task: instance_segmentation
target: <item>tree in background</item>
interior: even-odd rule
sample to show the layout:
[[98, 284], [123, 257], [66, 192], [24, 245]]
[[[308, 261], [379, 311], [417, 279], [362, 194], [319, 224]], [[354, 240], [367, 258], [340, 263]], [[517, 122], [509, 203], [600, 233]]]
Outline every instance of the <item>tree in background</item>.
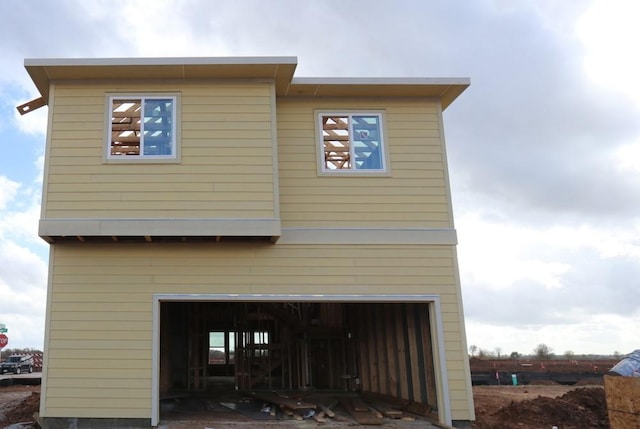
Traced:
[[477, 357], [482, 359], [491, 358], [495, 357], [495, 354], [492, 352], [488, 350], [481, 348], [479, 348], [477, 352]]
[[534, 348], [533, 352], [535, 356], [539, 359], [549, 359], [553, 357], [553, 355], [552, 348], [543, 343], [540, 344]]
[[475, 345], [471, 345], [469, 348], [469, 350], [471, 357], [473, 357], [477, 351], [478, 349], [479, 348]]

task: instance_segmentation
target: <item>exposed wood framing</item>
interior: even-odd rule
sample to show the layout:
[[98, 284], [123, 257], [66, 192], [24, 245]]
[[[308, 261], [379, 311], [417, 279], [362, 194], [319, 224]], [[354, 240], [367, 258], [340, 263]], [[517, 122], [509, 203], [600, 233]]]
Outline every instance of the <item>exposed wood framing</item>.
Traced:
[[349, 129], [348, 118], [341, 116], [322, 116], [325, 169], [351, 169]]
[[[293, 390], [326, 389], [344, 392], [358, 392], [380, 400], [402, 405], [401, 409], [432, 417], [437, 409], [435, 374], [429, 307], [427, 303], [298, 303], [284, 302], [262, 303], [255, 302], [223, 303], [169, 303], [160, 310], [162, 315], [166, 310], [172, 314], [171, 319], [162, 318], [161, 335], [161, 370], [162, 390], [180, 389], [181, 383], [190, 390], [203, 390], [210, 374], [234, 377], [235, 389], [245, 391], [284, 389]], [[225, 360], [214, 369], [209, 362], [209, 334], [213, 331], [225, 334]], [[364, 410], [352, 403], [355, 412], [370, 413]], [[185, 375], [167, 375], [167, 371], [180, 373], [182, 367]], [[366, 420], [372, 415], [361, 414]]]
[[111, 155], [140, 155], [141, 126], [142, 104], [141, 99], [114, 99], [112, 103], [111, 138], [110, 147]]
[[208, 354], [209, 345], [208, 332], [206, 328], [207, 320], [207, 312], [206, 303], [194, 303], [189, 312], [189, 329], [188, 336], [189, 340], [188, 357], [188, 388], [192, 390], [206, 390]]

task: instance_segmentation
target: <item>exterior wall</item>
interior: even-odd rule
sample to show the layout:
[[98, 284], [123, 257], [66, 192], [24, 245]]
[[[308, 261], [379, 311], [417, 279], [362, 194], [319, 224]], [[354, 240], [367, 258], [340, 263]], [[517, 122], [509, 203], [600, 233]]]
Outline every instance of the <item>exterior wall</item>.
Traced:
[[[274, 166], [273, 83], [247, 82], [224, 83], [184, 82], [157, 84], [92, 83], [54, 84], [50, 106], [52, 122], [50, 127], [42, 215], [43, 219], [77, 218], [109, 219], [156, 218], [186, 219], [233, 218], [277, 218], [277, 180]], [[178, 139], [181, 150], [181, 161], [177, 163], [106, 163], [106, 97], [108, 93], [148, 93], [169, 92], [180, 94], [178, 125], [180, 129]]]
[[[208, 231], [201, 220], [280, 219], [285, 230], [279, 243], [212, 243], [140, 244], [106, 243], [53, 244], [51, 254], [46, 349], [42, 412], [43, 417], [97, 417], [150, 418], [152, 390], [152, 294], [411, 294], [440, 296], [452, 420], [474, 419], [455, 248], [455, 242], [439, 101], [430, 99], [348, 98], [275, 98], [272, 82], [173, 82], [159, 83], [57, 83], [52, 86], [42, 214], [43, 220], [68, 220], [68, 234], [57, 228], [57, 235], [119, 235], [81, 232], [82, 220], [105, 219], [142, 219], [146, 226], [156, 219], [190, 220], [190, 231]], [[179, 163], [105, 163], [107, 93], [151, 93], [156, 92], [179, 93]], [[383, 110], [389, 173], [378, 176], [319, 176], [315, 110]], [[398, 231], [412, 228], [450, 232], [440, 241], [433, 235], [419, 235], [417, 240], [397, 239]], [[354, 235], [330, 236], [325, 229], [341, 230], [348, 227]], [[157, 235], [169, 234], [164, 224], [157, 225]], [[315, 229], [311, 240], [298, 232]], [[141, 235], [135, 223], [128, 230]], [[228, 224], [220, 224], [219, 231], [229, 231]], [[242, 223], [234, 231], [249, 231]]]
[[[277, 99], [278, 148], [281, 216], [283, 231], [288, 228], [326, 228], [325, 234], [335, 233], [334, 241], [346, 233], [341, 228], [368, 229], [369, 239], [374, 241], [388, 228], [397, 228], [389, 242], [400, 242], [398, 230], [414, 228], [454, 230], [443, 131], [441, 107], [438, 100], [424, 99], [300, 98]], [[340, 111], [340, 110], [384, 110], [389, 174], [361, 176], [330, 176], [318, 174], [318, 133], [316, 129], [316, 110]], [[452, 414], [454, 420], [473, 419], [472, 401], [463, 315], [455, 243], [449, 242], [437, 248], [446, 253], [456, 264], [445, 269], [450, 278], [437, 285], [426, 282], [414, 292], [441, 294], [444, 316], [445, 350], [449, 374]], [[437, 273], [438, 269], [424, 263], [425, 276]], [[394, 285], [392, 293], [396, 293], [394, 279], [385, 279], [388, 285]], [[411, 246], [397, 246], [411, 253]], [[380, 292], [390, 293], [388, 288]], [[283, 233], [283, 242], [288, 237]], [[393, 263], [402, 263], [394, 258]], [[402, 269], [400, 264], [395, 269]]]
[[456, 256], [451, 246], [415, 245], [290, 245], [249, 243], [129, 244], [107, 243], [55, 244], [51, 256], [52, 269], [47, 310], [46, 367], [41, 411], [43, 417], [95, 417], [150, 418], [152, 366], [152, 294], [255, 294], [266, 293], [289, 294], [440, 294], [452, 414], [454, 420], [473, 419], [465, 377], [461, 346], [460, 299], [455, 276]]
[[[399, 227], [452, 228], [452, 217], [448, 194], [439, 102], [426, 99], [345, 99], [289, 98], [277, 100], [278, 148], [281, 211], [282, 227]], [[317, 155], [318, 139], [315, 127], [316, 121], [314, 109], [338, 110], [344, 109], [381, 110], [385, 111], [387, 144], [389, 149], [391, 174], [376, 176], [335, 176], [317, 175], [319, 161]]]

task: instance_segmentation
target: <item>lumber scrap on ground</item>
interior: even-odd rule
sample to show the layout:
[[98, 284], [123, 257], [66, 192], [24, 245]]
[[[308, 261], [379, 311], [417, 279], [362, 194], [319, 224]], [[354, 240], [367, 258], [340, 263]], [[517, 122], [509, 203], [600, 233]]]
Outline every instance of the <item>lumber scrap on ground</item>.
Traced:
[[372, 406], [384, 416], [391, 419], [397, 419], [414, 418], [409, 416], [402, 410], [393, 407], [387, 404], [383, 403], [376, 403]]
[[358, 398], [346, 398], [341, 401], [342, 405], [349, 414], [361, 425], [383, 425], [383, 418], [379, 417], [375, 412], [371, 411], [367, 405], [363, 401]]
[[327, 416], [332, 418], [335, 417], [335, 413], [333, 409], [338, 403], [338, 401], [333, 401], [328, 405], [322, 404], [324, 403], [317, 402], [317, 405], [326, 415]]
[[251, 395], [256, 398], [279, 406], [285, 408], [292, 410], [303, 410], [316, 409], [316, 404], [308, 402], [301, 401], [294, 399], [289, 398], [278, 394], [274, 392], [255, 392]]

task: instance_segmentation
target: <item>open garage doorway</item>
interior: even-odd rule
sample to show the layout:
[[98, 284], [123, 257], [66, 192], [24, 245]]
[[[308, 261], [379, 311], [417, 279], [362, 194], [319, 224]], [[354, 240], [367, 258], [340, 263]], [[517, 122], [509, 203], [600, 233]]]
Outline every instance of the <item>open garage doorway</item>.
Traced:
[[439, 303], [437, 297], [355, 297], [299, 296], [294, 299], [290, 296], [183, 296], [164, 295], [155, 297], [154, 320], [154, 371], [153, 392], [155, 423], [159, 420], [161, 400], [187, 394], [220, 395], [248, 392], [296, 392], [301, 395], [310, 392], [355, 395], [403, 406], [407, 410], [445, 423], [449, 419], [448, 400]]

